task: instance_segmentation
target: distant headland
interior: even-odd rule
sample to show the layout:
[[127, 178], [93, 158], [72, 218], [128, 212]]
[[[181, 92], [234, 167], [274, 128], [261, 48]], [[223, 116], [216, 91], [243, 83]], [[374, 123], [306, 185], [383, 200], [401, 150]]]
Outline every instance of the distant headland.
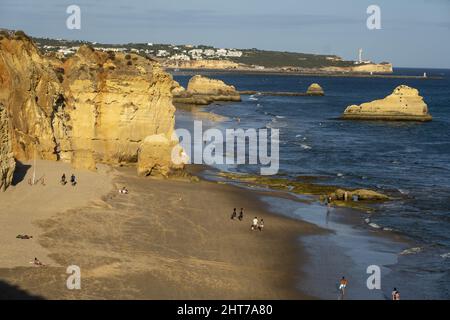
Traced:
[[107, 44], [92, 42], [59, 39], [37, 38], [33, 38], [33, 40], [44, 53], [54, 53], [60, 58], [68, 58], [75, 54], [80, 46], [89, 45], [100, 51], [109, 51], [127, 53], [133, 53], [149, 57], [160, 62], [162, 66], [168, 69], [181, 70], [195, 69], [202, 70], [251, 71], [256, 72], [337, 74], [390, 74], [394, 71], [392, 64], [388, 62], [376, 63], [362, 58], [362, 49], [359, 50], [359, 58], [354, 61], [344, 59], [336, 55], [314, 54], [293, 52], [260, 50], [255, 48], [249, 49], [221, 48], [205, 45], [185, 45], [145, 43]]

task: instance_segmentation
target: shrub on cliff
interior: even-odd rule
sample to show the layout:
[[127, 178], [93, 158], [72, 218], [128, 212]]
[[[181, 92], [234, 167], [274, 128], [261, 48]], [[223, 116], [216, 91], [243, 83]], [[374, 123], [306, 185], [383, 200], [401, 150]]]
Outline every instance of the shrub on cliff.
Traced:
[[31, 39], [21, 30], [19, 30], [14, 33], [14, 38], [17, 40], [27, 40], [31, 41]]

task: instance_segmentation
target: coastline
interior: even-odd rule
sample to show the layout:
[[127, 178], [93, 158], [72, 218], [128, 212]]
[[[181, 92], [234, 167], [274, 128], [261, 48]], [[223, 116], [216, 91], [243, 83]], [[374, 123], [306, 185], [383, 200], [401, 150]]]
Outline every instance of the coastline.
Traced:
[[433, 76], [424, 77], [421, 75], [416, 76], [410, 75], [380, 74], [354, 73], [332, 73], [328, 72], [316, 73], [278, 71], [237, 69], [182, 69], [166, 68], [167, 72], [173, 75], [180, 76], [185, 75], [189, 76], [199, 74], [203, 75], [228, 74], [253, 75], [271, 75], [294, 76], [314, 77], [345, 78], [370, 78], [393, 79], [406, 79], [429, 80], [443, 80], [445, 77]]
[[[97, 200], [91, 199], [90, 203], [53, 214], [48, 210], [48, 216], [28, 216], [43, 232], [33, 229], [35, 238], [29, 240], [9, 239], [24, 245], [22, 256], [29, 260], [40, 252], [38, 246], [48, 253], [38, 258], [48, 266], [38, 267], [16, 263], [17, 267], [0, 268], [0, 279], [11, 288], [2, 291], [1, 298], [90, 299], [311, 299], [311, 296], [300, 293], [294, 286], [298, 281], [298, 267], [307, 259], [297, 241], [298, 235], [317, 234], [321, 230], [310, 224], [280, 216], [268, 211], [254, 193], [237, 187], [204, 181], [200, 181], [192, 187], [193, 182], [137, 178], [132, 168], [114, 169], [113, 183], [115, 187]], [[68, 265], [80, 265], [82, 277], [82, 289], [71, 291], [65, 287]], [[250, 222], [253, 216], [264, 217], [266, 224], [265, 231], [250, 231]], [[233, 206], [245, 208], [244, 222], [232, 221], [230, 217]], [[14, 221], [19, 217], [2, 213], [2, 218], [11, 226], [18, 226]], [[115, 190], [125, 184], [131, 193], [123, 196]], [[40, 194], [44, 195], [52, 185], [49, 181]], [[20, 203], [9, 205], [10, 210], [14, 210]], [[106, 182], [104, 176], [98, 176], [94, 179]], [[11, 255], [12, 250], [3, 250], [2, 254]], [[20, 288], [21, 295], [17, 295], [17, 290], [12, 288]], [[39, 206], [39, 200], [33, 204]]]
[[[275, 214], [313, 225], [321, 231], [314, 234], [306, 235], [299, 235], [296, 241], [301, 249], [300, 255], [307, 254], [308, 259], [299, 265], [297, 272], [299, 276], [297, 285], [297, 289], [302, 292], [307, 292], [319, 299], [339, 299], [339, 294], [336, 283], [344, 274], [352, 284], [347, 299], [364, 299], [389, 300], [392, 288], [408, 280], [394, 270], [398, 270], [399, 263], [407, 257], [402, 256], [403, 251], [416, 246], [415, 242], [406, 236], [388, 228], [381, 228], [370, 223], [376, 212], [373, 202], [365, 204], [356, 205], [351, 202], [346, 205], [340, 201], [336, 202], [334, 207], [328, 212], [326, 207], [321, 203], [320, 198], [316, 193], [308, 193], [309, 180], [305, 181], [305, 192], [293, 193], [285, 188], [272, 188], [268, 185], [253, 184], [251, 181], [231, 179], [218, 168], [207, 167], [201, 172], [197, 172], [203, 179], [236, 186], [245, 191], [252, 190], [264, 204], [267, 209]], [[383, 281], [382, 290], [369, 290], [366, 285], [366, 281], [369, 276], [366, 269], [373, 264], [380, 267]], [[408, 299], [422, 298], [412, 285], [404, 295]], [[182, 117], [196, 116], [183, 113]], [[326, 190], [327, 186], [323, 184], [322, 189]], [[407, 285], [401, 285], [406, 289]]]

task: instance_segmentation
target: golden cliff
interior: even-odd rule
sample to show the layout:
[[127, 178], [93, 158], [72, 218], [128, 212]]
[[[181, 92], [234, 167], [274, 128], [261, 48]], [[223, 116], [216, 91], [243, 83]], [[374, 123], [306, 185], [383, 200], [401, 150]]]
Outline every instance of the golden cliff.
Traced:
[[12, 149], [17, 160], [24, 160], [33, 158], [35, 154], [39, 158], [57, 160], [56, 144], [53, 126], [57, 117], [60, 117], [60, 104], [63, 100], [61, 86], [56, 73], [49, 62], [40, 55], [33, 42], [22, 33], [17, 33], [13, 35], [2, 33], [0, 37], [0, 103], [6, 108], [10, 118]]
[[15, 167], [15, 162], [12, 150], [10, 135], [10, 128], [9, 119], [6, 108], [0, 104], [0, 190], [4, 191], [12, 182], [13, 174]]
[[[154, 156], [152, 161], [144, 164], [145, 160], [139, 153], [148, 137], [154, 135], [162, 136], [171, 142], [162, 150], [158, 144], [158, 152], [170, 154], [172, 146], [177, 144], [171, 140], [174, 129], [174, 115], [175, 109], [172, 103], [172, 78], [160, 68], [159, 64], [137, 55], [99, 52], [87, 46], [82, 46], [75, 55], [64, 62], [41, 55], [33, 43], [22, 33], [13, 35], [2, 34], [0, 38], [0, 104], [4, 105], [10, 116], [11, 137], [14, 156], [18, 159], [30, 159], [34, 157], [71, 162], [76, 167], [94, 169], [97, 162], [112, 164], [136, 163], [138, 158], [142, 160], [140, 174], [150, 174], [156, 172], [153, 168], [141, 168], [147, 166], [157, 167], [166, 174], [172, 169], [176, 167], [170, 163], [170, 158], [162, 154], [160, 164]], [[151, 150], [153, 145], [146, 143], [145, 150]]]
[[420, 95], [418, 90], [404, 85], [401, 85], [396, 88], [391, 95], [388, 96], [383, 99], [377, 100], [359, 105], [353, 105], [346, 108], [342, 117], [344, 119], [378, 120], [390, 120], [413, 121], [430, 121], [432, 118], [428, 111], [428, 107]]
[[66, 109], [70, 116], [69, 124], [71, 128], [71, 149], [62, 148], [61, 152], [72, 151], [76, 155], [78, 150], [83, 150], [84, 154], [91, 152], [96, 162], [113, 163], [122, 163], [136, 162], [139, 146], [147, 136], [162, 134], [170, 138], [174, 129], [174, 115], [175, 109], [172, 104], [171, 86], [172, 78], [151, 61], [134, 54], [129, 55], [98, 52], [83, 45], [75, 55], [64, 63], [65, 78], [63, 84], [66, 99]]
[[325, 67], [320, 69], [323, 71], [333, 73], [374, 73], [374, 74], [381, 73], [393, 73], [393, 68], [392, 64], [388, 63], [383, 63], [379, 64], [373, 63], [369, 63], [367, 64], [363, 64], [355, 65], [347, 67]]

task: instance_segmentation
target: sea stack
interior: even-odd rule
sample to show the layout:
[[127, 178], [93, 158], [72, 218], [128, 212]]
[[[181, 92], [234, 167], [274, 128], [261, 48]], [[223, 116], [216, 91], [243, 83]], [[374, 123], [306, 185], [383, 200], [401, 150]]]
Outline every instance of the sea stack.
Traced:
[[197, 74], [190, 79], [186, 90], [177, 83], [175, 81], [172, 89], [172, 93], [174, 96], [174, 102], [179, 103], [189, 104], [206, 105], [216, 101], [236, 101], [234, 102], [242, 101], [240, 95], [233, 85], [228, 85], [220, 80], [208, 78]]
[[319, 84], [315, 83], [312, 83], [307, 90], [306, 94], [310, 96], [324, 96], [324, 92], [322, 88]]
[[419, 94], [419, 90], [404, 85], [396, 87], [392, 94], [380, 100], [377, 100], [359, 105], [354, 105], [347, 107], [342, 116], [342, 119], [359, 120], [376, 120], [399, 121], [432, 121], [432, 116], [428, 113], [428, 108], [422, 97]]

